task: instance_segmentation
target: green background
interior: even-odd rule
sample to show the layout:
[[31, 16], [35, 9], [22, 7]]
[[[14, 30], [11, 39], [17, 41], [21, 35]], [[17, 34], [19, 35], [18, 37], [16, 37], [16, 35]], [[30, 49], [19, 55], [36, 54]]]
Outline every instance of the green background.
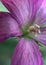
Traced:
[[[12, 38], [8, 39], [5, 41], [1, 43], [0, 44], [0, 65], [10, 65], [12, 54], [15, 47], [17, 43], [18, 42], [16, 38]], [[46, 65], [46, 47], [45, 46], [41, 46], [40, 48], [44, 61], [44, 65]], [[2, 4], [1, 2], [0, 5], [0, 11], [2, 11], [7, 12], [5, 11], [9, 12], [8, 11]]]

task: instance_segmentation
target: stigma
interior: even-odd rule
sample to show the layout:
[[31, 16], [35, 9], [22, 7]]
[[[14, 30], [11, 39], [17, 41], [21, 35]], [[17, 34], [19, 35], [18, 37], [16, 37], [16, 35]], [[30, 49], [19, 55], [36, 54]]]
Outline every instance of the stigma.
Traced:
[[39, 35], [41, 33], [40, 28], [40, 26], [36, 24], [35, 24], [31, 26], [30, 26], [28, 30], [29, 33], [31, 33], [35, 34], [36, 37], [38, 33]]

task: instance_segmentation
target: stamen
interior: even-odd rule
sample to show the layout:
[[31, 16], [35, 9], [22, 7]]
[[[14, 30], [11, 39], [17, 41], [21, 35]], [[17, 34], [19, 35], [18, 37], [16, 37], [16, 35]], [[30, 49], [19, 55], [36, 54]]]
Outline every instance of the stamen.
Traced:
[[40, 29], [40, 26], [36, 24], [33, 26], [35, 26]]
[[31, 26], [30, 26], [28, 30], [29, 33], [32, 33], [36, 35], [36, 37], [38, 33], [39, 35], [41, 33], [40, 28], [40, 26], [36, 24], [35, 24]]

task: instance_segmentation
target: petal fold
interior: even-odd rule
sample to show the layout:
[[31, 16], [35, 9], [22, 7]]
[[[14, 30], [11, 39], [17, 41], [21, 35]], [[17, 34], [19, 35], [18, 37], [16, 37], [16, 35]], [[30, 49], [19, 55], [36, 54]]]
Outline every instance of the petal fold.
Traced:
[[17, 22], [15, 22], [17, 21], [13, 19], [9, 13], [5, 12], [0, 12], [0, 41], [2, 41], [6, 39], [7, 37], [12, 36], [17, 36], [21, 35], [21, 31]]
[[43, 65], [42, 57], [40, 51], [39, 52], [39, 47], [37, 45], [33, 40], [29, 40], [24, 38], [22, 38], [17, 45], [13, 54], [12, 61], [11, 60], [11, 65]]

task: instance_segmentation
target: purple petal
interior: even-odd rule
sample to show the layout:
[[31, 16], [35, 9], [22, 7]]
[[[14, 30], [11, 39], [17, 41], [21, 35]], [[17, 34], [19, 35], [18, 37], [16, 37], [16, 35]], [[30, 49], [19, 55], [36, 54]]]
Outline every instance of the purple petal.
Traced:
[[32, 0], [34, 5], [35, 9], [39, 9], [40, 5], [42, 4], [43, 0]]
[[33, 21], [34, 21], [37, 10], [39, 9], [43, 1], [44, 0], [32, 0], [33, 4], [33, 14], [31, 14], [35, 17], [33, 17]]
[[17, 19], [19, 23], [19, 25], [20, 23], [22, 27], [24, 24], [24, 26], [31, 23], [31, 21], [33, 17], [36, 12], [36, 11], [39, 7], [42, 2], [42, 0], [2, 0], [2, 2], [9, 10], [13, 15], [14, 18], [19, 18]]
[[41, 30], [41, 32], [46, 34], [46, 27], [42, 27]]
[[37, 45], [33, 40], [29, 40], [24, 38], [22, 38], [19, 42], [16, 47], [12, 58], [11, 65], [43, 65], [43, 63], [40, 51], [39, 52], [39, 47]]
[[6, 38], [10, 36], [16, 36], [21, 35], [21, 32], [19, 27], [16, 21], [12, 18], [10, 14], [6, 12], [0, 12], [0, 41], [2, 41]]
[[39, 34], [35, 37], [37, 41], [38, 40], [40, 42], [42, 43], [40, 44], [46, 45], [46, 32], [41, 32], [43, 33]]
[[37, 25], [43, 26], [44, 23], [46, 23], [46, 0], [43, 0], [42, 4], [41, 5], [36, 14], [35, 21], [34, 23], [39, 24]]
[[[3, 4], [8, 8], [13, 15], [15, 19], [17, 17], [20, 24], [23, 25], [27, 24], [29, 21], [29, 13], [31, 16], [32, 12], [32, 3], [31, 1], [30, 8], [29, 7], [29, 1], [27, 0], [2, 0]], [[30, 13], [28, 12], [31, 11]]]

